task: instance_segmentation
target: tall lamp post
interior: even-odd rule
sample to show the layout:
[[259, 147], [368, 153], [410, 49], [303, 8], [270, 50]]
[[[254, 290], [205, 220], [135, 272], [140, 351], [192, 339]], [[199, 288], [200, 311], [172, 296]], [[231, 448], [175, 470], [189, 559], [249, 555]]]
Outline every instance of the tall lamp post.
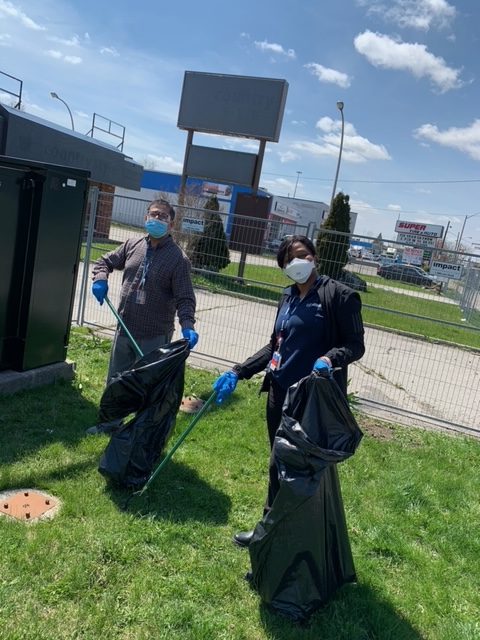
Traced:
[[297, 177], [295, 186], [293, 196], [293, 198], [295, 198], [298, 184], [300, 176], [302, 173], [302, 171], [297, 171]]
[[67, 109], [71, 120], [71, 127], [73, 131], [75, 131], [73, 118], [72, 113], [66, 101], [59, 97], [57, 93], [53, 92], [50, 92], [50, 94], [53, 99], [57, 99], [63, 103]]
[[467, 220], [478, 215], [480, 215], [480, 212], [468, 215], [465, 215], [464, 218], [463, 224], [456, 243], [455, 249], [457, 252], [460, 248], [460, 246], [464, 231]]
[[329, 212], [332, 210], [333, 202], [335, 195], [336, 188], [339, 172], [340, 166], [343, 147], [344, 135], [344, 113], [343, 115], [344, 101], [337, 101], [336, 105], [339, 110], [341, 114], [342, 125], [341, 128], [341, 136], [339, 152], [337, 164], [336, 173], [332, 193]]

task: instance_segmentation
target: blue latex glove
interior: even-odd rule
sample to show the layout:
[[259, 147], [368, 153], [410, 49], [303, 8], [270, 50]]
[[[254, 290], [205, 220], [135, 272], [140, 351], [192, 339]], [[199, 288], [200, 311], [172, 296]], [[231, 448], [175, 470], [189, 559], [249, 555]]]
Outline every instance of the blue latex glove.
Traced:
[[318, 358], [315, 362], [313, 367], [313, 371], [316, 372], [321, 375], [331, 377], [332, 375], [333, 370], [331, 366], [324, 360], [320, 358]]
[[231, 371], [227, 371], [221, 375], [214, 381], [213, 385], [213, 389], [217, 392], [216, 403], [221, 405], [231, 394], [235, 390], [238, 380], [238, 375]]
[[106, 296], [108, 292], [108, 284], [107, 280], [97, 280], [92, 285], [92, 293], [101, 305], [102, 305]]
[[182, 329], [182, 334], [185, 339], [189, 341], [189, 348], [192, 349], [194, 348], [198, 341], [199, 337], [198, 333], [191, 329]]

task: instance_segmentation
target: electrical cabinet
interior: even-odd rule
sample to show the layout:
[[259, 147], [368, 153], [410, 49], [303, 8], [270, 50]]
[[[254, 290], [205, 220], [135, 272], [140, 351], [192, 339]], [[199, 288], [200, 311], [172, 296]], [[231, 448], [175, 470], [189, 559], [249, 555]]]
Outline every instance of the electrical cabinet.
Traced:
[[0, 369], [27, 370], [65, 360], [69, 336], [88, 187], [88, 171], [22, 160], [0, 157]]

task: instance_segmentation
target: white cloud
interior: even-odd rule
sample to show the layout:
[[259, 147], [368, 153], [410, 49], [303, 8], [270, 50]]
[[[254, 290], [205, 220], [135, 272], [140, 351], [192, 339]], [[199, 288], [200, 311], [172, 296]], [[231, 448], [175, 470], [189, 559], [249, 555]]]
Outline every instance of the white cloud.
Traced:
[[348, 88], [351, 83], [350, 77], [346, 74], [337, 70], [325, 67], [317, 63], [309, 63], [304, 65], [306, 69], [310, 69], [312, 74], [318, 78], [320, 82], [335, 84], [343, 88]]
[[48, 37], [48, 40], [53, 42], [67, 46], [79, 46], [80, 42], [79, 36], [75, 35], [71, 37], [73, 38], [68, 39], [52, 36]]
[[269, 191], [278, 195], [289, 195], [293, 193], [295, 186], [295, 182], [290, 181], [283, 178], [277, 178], [273, 180], [269, 179], [263, 180], [261, 186]]
[[48, 50], [44, 53], [50, 57], [54, 58], [55, 59], [60, 59], [64, 56], [63, 55], [60, 51], [54, 50]]
[[296, 126], [301, 125], [305, 125], [308, 123], [304, 120], [292, 120], [291, 123], [292, 124]]
[[408, 28], [414, 28], [426, 31], [435, 26], [442, 28], [449, 26], [456, 15], [456, 9], [445, 0], [394, 0], [388, 5], [377, 0], [360, 0], [359, 4], [369, 7], [369, 12], [380, 15], [388, 22], [392, 22], [401, 27]]
[[71, 56], [67, 55], [65, 56], [64, 57], [64, 61], [70, 64], [77, 65], [75, 64], [79, 64], [82, 62], [82, 58], [78, 56]]
[[76, 110], [74, 111], [75, 115], [76, 115], [81, 118], [86, 118], [90, 119], [91, 117], [89, 114], [84, 112], [80, 110]]
[[45, 54], [50, 57], [58, 60], [62, 60], [67, 63], [76, 65], [82, 63], [82, 58], [78, 56], [65, 55], [61, 52], [57, 50], [46, 50]]
[[[371, 142], [367, 139], [358, 135], [353, 125], [347, 122], [344, 126], [344, 142], [342, 154], [342, 160], [354, 163], [362, 163], [371, 160], [389, 160], [390, 156], [387, 150], [383, 145], [379, 145]], [[304, 141], [298, 141], [292, 144], [291, 148], [297, 151], [303, 151], [316, 156], [331, 156], [337, 158], [338, 156], [341, 137], [341, 120], [332, 120], [330, 117], [322, 117], [315, 126], [323, 132], [318, 142]]]
[[181, 172], [183, 168], [183, 164], [169, 156], [159, 156], [152, 154], [147, 154], [146, 159], [146, 164], [154, 170], [170, 172], [176, 173]]
[[418, 78], [428, 77], [442, 93], [463, 86], [459, 78], [461, 70], [449, 67], [443, 58], [434, 56], [424, 44], [398, 42], [386, 35], [372, 32], [368, 30], [356, 36], [354, 40], [354, 45], [358, 52], [366, 57], [373, 66], [386, 69], [401, 70], [407, 71]]
[[274, 43], [270, 43], [266, 40], [261, 42], [255, 40], [254, 44], [258, 49], [264, 52], [267, 52], [282, 55], [292, 59], [296, 58], [295, 50], [291, 49], [285, 49], [282, 45]]
[[105, 54], [110, 55], [114, 57], [118, 57], [120, 55], [117, 50], [113, 47], [103, 47], [100, 49], [100, 53], [103, 55]]
[[19, 21], [23, 26], [31, 30], [44, 31], [46, 30], [46, 28], [38, 24], [19, 9], [16, 8], [12, 3], [7, 0], [0, 0], [0, 12], [7, 16]]
[[424, 140], [457, 150], [468, 155], [475, 160], [480, 160], [480, 119], [476, 119], [469, 127], [460, 128], [456, 127], [451, 127], [442, 131], [435, 125], [431, 124], [425, 124], [421, 126], [414, 131], [414, 136], [419, 139]]
[[401, 211], [402, 209], [402, 207], [400, 205], [396, 204], [388, 204], [387, 207], [389, 210], [396, 211]]
[[278, 152], [278, 155], [280, 159], [281, 163], [284, 163], [299, 159], [298, 155], [291, 151], [287, 151], [285, 152]]

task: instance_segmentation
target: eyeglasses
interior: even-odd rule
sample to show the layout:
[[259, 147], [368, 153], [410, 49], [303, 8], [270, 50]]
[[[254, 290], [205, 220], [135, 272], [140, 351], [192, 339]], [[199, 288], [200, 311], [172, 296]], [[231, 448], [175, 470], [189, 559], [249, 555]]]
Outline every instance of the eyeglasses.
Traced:
[[170, 217], [169, 214], [163, 212], [157, 211], [147, 211], [147, 216], [152, 219], [158, 219], [163, 221], [168, 222], [170, 221]]

